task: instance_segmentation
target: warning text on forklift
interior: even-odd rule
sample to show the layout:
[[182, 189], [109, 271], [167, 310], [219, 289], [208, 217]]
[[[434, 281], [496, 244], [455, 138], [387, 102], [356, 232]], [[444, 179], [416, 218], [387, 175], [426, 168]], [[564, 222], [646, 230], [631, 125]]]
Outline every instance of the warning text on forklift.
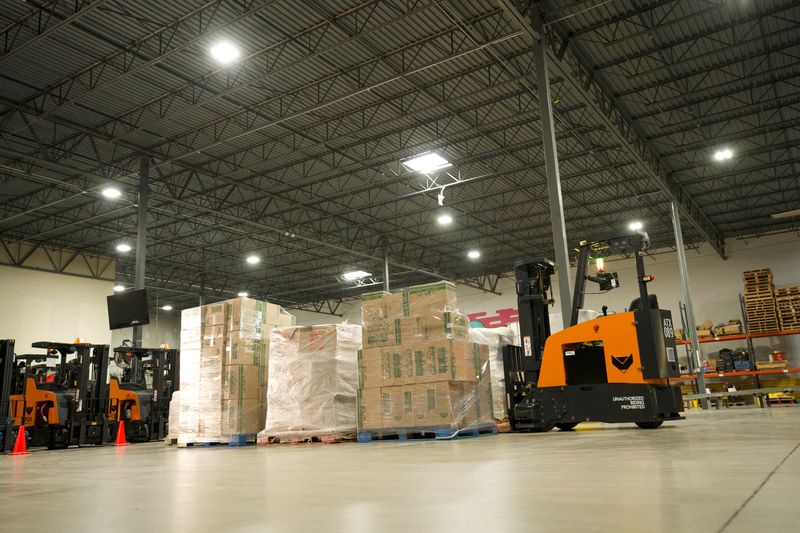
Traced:
[[617, 402], [623, 404], [618, 407], [624, 410], [628, 410], [645, 409], [645, 400], [644, 396], [615, 396], [611, 398], [613, 402]]

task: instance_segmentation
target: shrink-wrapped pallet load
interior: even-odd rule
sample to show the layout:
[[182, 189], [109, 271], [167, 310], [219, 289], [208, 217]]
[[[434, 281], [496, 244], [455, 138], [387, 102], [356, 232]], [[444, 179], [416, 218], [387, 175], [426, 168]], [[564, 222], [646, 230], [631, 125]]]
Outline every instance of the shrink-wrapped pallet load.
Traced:
[[267, 407], [266, 398], [269, 332], [289, 316], [277, 305], [248, 298], [239, 298], [182, 311], [181, 329], [181, 397], [177, 441], [179, 446], [215, 442], [237, 443], [255, 439], [255, 434], [262, 429]]
[[501, 422], [507, 420], [507, 415], [504, 366], [503, 361], [502, 348], [507, 345], [520, 346], [516, 333], [510, 328], [504, 327], [496, 328], [470, 328], [469, 333], [471, 342], [487, 345], [490, 365], [491, 385], [493, 404], [493, 416], [496, 422]]
[[329, 442], [355, 438], [357, 423], [357, 395], [358, 377], [357, 354], [361, 344], [361, 327], [357, 325], [339, 324], [273, 329], [270, 336], [269, 383], [267, 393], [269, 409], [267, 413], [265, 427], [258, 437], [259, 444], [313, 440]]
[[372, 293], [362, 296], [363, 341], [359, 359], [359, 441], [394, 435], [401, 439], [410, 434], [428, 434], [447, 438], [471, 430], [480, 432], [493, 429], [491, 376], [488, 345], [470, 341], [468, 317], [458, 312], [454, 285], [446, 281], [409, 288], [397, 293]]

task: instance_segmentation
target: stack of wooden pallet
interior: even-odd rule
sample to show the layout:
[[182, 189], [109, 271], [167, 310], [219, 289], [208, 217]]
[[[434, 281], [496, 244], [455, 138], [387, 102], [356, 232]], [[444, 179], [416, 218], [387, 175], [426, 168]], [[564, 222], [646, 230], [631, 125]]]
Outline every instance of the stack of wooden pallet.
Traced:
[[772, 274], [770, 268], [743, 272], [745, 307], [750, 333], [762, 333], [779, 331], [779, 322], [776, 307]]
[[781, 329], [785, 331], [800, 329], [800, 286], [793, 286], [774, 290], [778, 316], [780, 320]]

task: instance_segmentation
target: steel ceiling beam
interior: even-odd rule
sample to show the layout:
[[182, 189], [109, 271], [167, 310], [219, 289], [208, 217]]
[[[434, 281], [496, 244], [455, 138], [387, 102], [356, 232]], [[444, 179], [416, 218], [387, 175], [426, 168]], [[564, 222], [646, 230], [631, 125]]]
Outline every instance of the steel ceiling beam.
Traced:
[[[549, 50], [548, 59], [555, 71], [571, 84], [574, 89], [596, 113], [619, 143], [626, 147], [647, 173], [655, 180], [670, 199], [674, 201], [687, 221], [698, 230], [721, 257], [725, 258], [724, 239], [693, 199], [677, 182], [671, 178], [657, 151], [650, 146], [627, 115], [609, 95], [613, 94], [594, 74], [594, 69], [586, 66], [587, 62], [573, 45], [572, 50], [564, 50], [560, 57], [553, 49]], [[511, 0], [495, 0], [526, 34], [531, 42], [535, 42], [538, 37], [529, 17], [521, 13]], [[552, 44], [557, 50], [561, 40]]]

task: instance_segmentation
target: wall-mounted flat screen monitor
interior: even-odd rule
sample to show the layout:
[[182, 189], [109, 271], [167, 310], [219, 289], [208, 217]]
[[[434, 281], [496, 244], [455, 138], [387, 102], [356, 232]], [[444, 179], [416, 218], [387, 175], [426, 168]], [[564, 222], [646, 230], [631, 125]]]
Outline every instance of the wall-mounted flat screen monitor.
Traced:
[[107, 297], [109, 324], [109, 328], [112, 330], [149, 324], [149, 320], [148, 303], [146, 289], [140, 289], [115, 294]]

